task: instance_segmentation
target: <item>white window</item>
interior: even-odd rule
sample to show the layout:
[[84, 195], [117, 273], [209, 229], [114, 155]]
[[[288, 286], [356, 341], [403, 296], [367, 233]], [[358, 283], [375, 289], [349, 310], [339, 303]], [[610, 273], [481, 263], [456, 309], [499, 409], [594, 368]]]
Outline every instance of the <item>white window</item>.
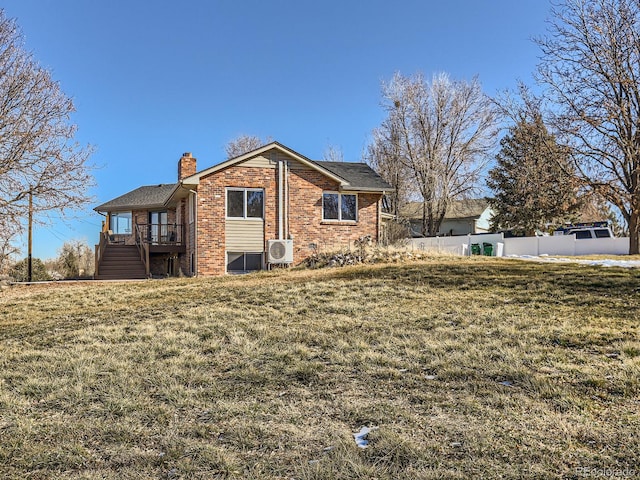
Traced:
[[357, 195], [333, 192], [325, 192], [323, 195], [323, 220], [353, 221], [357, 221]]
[[227, 204], [226, 206], [227, 218], [255, 218], [262, 219], [264, 210], [264, 193], [262, 189], [238, 188], [228, 188], [226, 198]]
[[115, 234], [132, 234], [132, 212], [112, 212], [110, 215], [110, 222], [109, 229]]

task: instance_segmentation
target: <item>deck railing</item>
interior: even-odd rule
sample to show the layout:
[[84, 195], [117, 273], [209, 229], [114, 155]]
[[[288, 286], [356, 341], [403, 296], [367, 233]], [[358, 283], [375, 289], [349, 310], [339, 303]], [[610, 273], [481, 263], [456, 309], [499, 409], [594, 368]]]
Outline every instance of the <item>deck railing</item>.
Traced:
[[136, 230], [140, 233], [140, 242], [154, 245], [184, 245], [184, 230], [182, 224], [136, 224]]
[[142, 227], [145, 225], [140, 225], [136, 224], [135, 229], [135, 242], [140, 254], [141, 261], [144, 264], [147, 277], [148, 277], [150, 273], [149, 250], [149, 243], [145, 241], [144, 230]]

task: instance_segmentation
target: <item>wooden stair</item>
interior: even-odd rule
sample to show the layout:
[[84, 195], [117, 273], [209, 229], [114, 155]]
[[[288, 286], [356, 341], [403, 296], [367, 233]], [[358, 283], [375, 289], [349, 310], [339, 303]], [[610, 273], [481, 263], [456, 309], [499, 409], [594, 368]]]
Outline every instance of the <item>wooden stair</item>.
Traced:
[[145, 266], [141, 260], [138, 248], [134, 245], [125, 245], [111, 244], [106, 246], [99, 265], [98, 273], [95, 277], [96, 280], [112, 280], [135, 279], [143, 279], [147, 278]]

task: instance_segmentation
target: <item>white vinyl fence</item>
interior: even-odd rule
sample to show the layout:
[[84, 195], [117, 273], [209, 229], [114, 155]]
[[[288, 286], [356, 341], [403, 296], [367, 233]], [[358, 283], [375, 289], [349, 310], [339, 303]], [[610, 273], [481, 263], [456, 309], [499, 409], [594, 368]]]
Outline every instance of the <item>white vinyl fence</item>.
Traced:
[[409, 239], [410, 247], [417, 250], [443, 252], [461, 255], [472, 255], [472, 244], [478, 244], [481, 255], [485, 251], [484, 244], [491, 244], [492, 256], [518, 256], [529, 255], [534, 256], [547, 255], [573, 256], [599, 254], [612, 255], [621, 255], [628, 254], [629, 248], [629, 238], [576, 239], [574, 235], [509, 238], [504, 238], [503, 234], [486, 234], [484, 235], [474, 235], [447, 237], [430, 237]]

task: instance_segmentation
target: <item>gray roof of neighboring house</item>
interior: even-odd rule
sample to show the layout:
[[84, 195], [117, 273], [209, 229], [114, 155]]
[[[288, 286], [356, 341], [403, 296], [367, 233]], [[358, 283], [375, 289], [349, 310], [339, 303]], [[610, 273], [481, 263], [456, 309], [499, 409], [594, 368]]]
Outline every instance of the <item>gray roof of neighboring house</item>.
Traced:
[[[445, 214], [445, 219], [450, 219], [473, 218], [480, 217], [489, 206], [487, 199], [464, 199], [453, 201], [448, 207]], [[422, 218], [422, 202], [409, 202], [402, 210], [402, 215], [407, 218]]]
[[136, 208], [159, 207], [163, 206], [170, 196], [177, 184], [158, 184], [160, 185], [144, 186], [140, 187], [94, 208], [95, 211], [111, 211], [128, 210]]
[[392, 190], [392, 187], [377, 174], [370, 166], [365, 163], [341, 162], [319, 161], [313, 161], [318, 165], [346, 180], [349, 184], [349, 188], [356, 190]]

